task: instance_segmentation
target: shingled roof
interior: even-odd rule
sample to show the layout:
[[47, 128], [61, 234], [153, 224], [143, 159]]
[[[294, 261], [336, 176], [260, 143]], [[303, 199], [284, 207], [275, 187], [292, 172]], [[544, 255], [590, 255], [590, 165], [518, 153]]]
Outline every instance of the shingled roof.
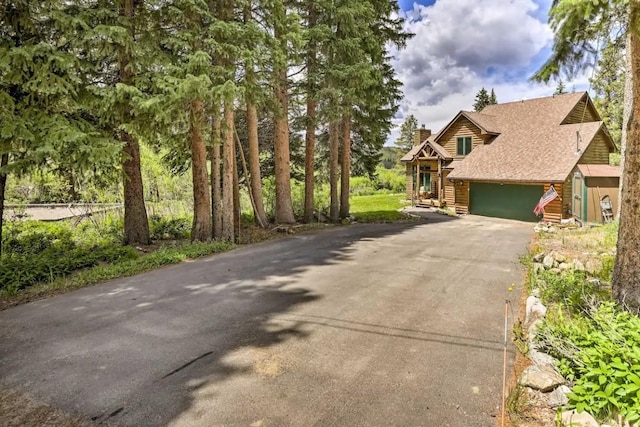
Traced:
[[486, 120], [481, 126], [486, 130], [498, 131], [499, 135], [489, 144], [475, 147], [469, 155], [456, 165], [448, 178], [459, 180], [507, 181], [532, 181], [563, 182], [576, 165], [578, 161], [596, 135], [600, 132], [612, 143], [606, 129], [601, 121], [572, 124], [561, 124], [579, 102], [586, 102], [587, 96], [586, 92], [581, 92], [487, 106], [479, 113], [471, 113], [470, 119], [478, 124], [478, 120]]

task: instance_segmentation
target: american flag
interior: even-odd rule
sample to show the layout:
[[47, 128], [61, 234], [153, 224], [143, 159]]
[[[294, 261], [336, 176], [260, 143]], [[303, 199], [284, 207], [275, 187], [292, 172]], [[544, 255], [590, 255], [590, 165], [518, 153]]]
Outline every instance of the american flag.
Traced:
[[551, 185], [549, 190], [544, 193], [533, 211], [534, 215], [543, 215], [545, 211], [544, 212], [544, 207], [551, 203], [555, 198], [559, 196], [555, 189], [553, 185]]

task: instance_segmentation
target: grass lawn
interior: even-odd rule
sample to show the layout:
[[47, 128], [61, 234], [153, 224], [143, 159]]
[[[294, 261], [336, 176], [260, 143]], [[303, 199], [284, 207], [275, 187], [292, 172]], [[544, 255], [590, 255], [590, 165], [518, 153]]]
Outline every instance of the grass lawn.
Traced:
[[353, 196], [350, 200], [350, 206], [351, 214], [360, 222], [385, 222], [406, 219], [408, 216], [398, 211], [398, 210], [406, 205], [404, 194], [376, 194], [378, 195], [360, 196]]

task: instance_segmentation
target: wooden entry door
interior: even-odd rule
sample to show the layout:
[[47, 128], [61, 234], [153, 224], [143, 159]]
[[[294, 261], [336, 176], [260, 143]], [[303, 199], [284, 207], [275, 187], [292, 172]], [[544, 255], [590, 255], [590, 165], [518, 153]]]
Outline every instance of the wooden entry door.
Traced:
[[584, 203], [583, 199], [584, 189], [584, 181], [582, 175], [577, 172], [574, 174], [573, 181], [572, 192], [573, 196], [572, 211], [574, 217], [580, 220], [584, 220], [583, 217], [583, 209]]

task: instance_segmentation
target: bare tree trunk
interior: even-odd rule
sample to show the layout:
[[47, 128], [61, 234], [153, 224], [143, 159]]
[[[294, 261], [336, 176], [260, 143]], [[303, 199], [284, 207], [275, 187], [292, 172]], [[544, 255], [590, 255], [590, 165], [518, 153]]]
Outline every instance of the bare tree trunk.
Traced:
[[202, 134], [202, 130], [204, 113], [204, 106], [202, 100], [196, 100], [191, 103], [190, 122], [190, 145], [192, 160], [192, 174], [194, 209], [194, 215], [191, 236], [191, 241], [207, 241], [211, 240], [212, 234], [210, 190], [208, 186], [207, 156], [206, 147]]
[[122, 130], [120, 139], [125, 142], [123, 149], [123, 171], [124, 175], [123, 179], [124, 193], [124, 244], [143, 244], [145, 245], [150, 243], [150, 237], [147, 213], [145, 204], [140, 159], [140, 150], [138, 142], [136, 138]]
[[247, 102], [247, 122], [249, 155], [250, 185], [250, 190], [252, 194], [254, 213], [256, 222], [260, 227], [265, 228], [268, 222], [264, 207], [260, 166], [258, 130], [258, 121], [256, 107], [252, 102]]
[[[315, 169], [316, 109], [317, 103], [315, 99], [317, 89], [315, 79], [317, 56], [317, 49], [315, 40], [311, 40], [308, 46], [307, 61], [307, 93], [306, 118], [307, 120], [305, 138], [305, 187], [304, 210], [304, 222], [310, 223], [314, 221], [314, 193], [315, 181], [314, 177]], [[317, 20], [315, 6], [315, 0], [310, 0], [308, 3], [308, 28], [311, 29], [316, 25]]]
[[346, 113], [343, 115], [342, 126], [342, 137], [341, 168], [341, 182], [340, 205], [340, 218], [348, 218], [350, 209], [349, 203], [351, 163], [351, 133], [350, 129], [351, 121], [350, 113]]
[[235, 237], [234, 232], [234, 167], [235, 160], [234, 155], [234, 137], [233, 133], [234, 125], [234, 117], [233, 102], [227, 101], [224, 107], [224, 116], [225, 122], [223, 130], [223, 148], [222, 153], [223, 169], [222, 192], [222, 204], [223, 208], [222, 215], [222, 239], [229, 241], [234, 241]]
[[289, 144], [288, 107], [287, 58], [287, 41], [283, 35], [286, 18], [286, 10], [283, 4], [277, 2], [274, 11], [276, 15], [274, 29], [274, 35], [279, 51], [274, 62], [274, 89], [276, 101], [275, 122], [275, 141], [274, 145], [275, 165], [275, 187], [276, 192], [275, 209], [275, 223], [295, 223], [291, 193], [290, 146]]
[[[124, 244], [150, 244], [150, 238], [148, 220], [145, 203], [140, 161], [140, 151], [139, 144], [136, 138], [124, 131], [120, 131], [120, 140], [124, 142], [123, 153], [123, 167], [124, 207]], [[133, 77], [129, 66], [131, 59], [125, 48], [121, 47], [118, 55], [119, 81], [127, 85], [132, 83]], [[123, 6], [120, 10], [120, 15], [130, 21], [134, 16], [134, 0], [125, 0]], [[128, 106], [124, 106], [124, 117], [128, 116]], [[130, 37], [133, 37], [132, 25], [130, 22]]]
[[339, 219], [338, 178], [339, 180], [339, 121], [336, 119], [330, 121], [329, 126], [330, 173], [330, 220], [336, 223]]
[[[628, 121], [626, 131], [627, 140], [622, 179], [622, 196], [620, 200], [621, 207], [616, 260], [613, 275], [613, 294], [618, 303], [637, 313], [640, 309], [640, 265], [637, 260], [640, 252], [640, 36], [635, 28], [630, 28], [629, 49], [631, 61], [633, 100], [631, 111]], [[631, 16], [637, 16], [640, 8], [639, 3], [631, 3]]]
[[[254, 97], [252, 93], [256, 86], [254, 66], [252, 60], [245, 60], [245, 79], [247, 88], [246, 105], [249, 161], [250, 180], [247, 184], [251, 197], [255, 220], [258, 225], [262, 228], [266, 228], [268, 222], [264, 207], [260, 166], [260, 159], [258, 129], [258, 119], [256, 105]], [[251, 1], [247, 1], [243, 8], [243, 15], [244, 23], [247, 24], [252, 21]], [[244, 163], [244, 153], [242, 157]]]
[[2, 241], [3, 218], [5, 203], [5, 193], [7, 180], [8, 176], [6, 172], [2, 172], [2, 169], [8, 165], [9, 154], [5, 153], [0, 156], [0, 257], [2, 254]]
[[240, 216], [241, 212], [240, 199], [240, 193], [239, 180], [237, 159], [235, 145], [235, 140], [234, 138], [233, 149], [233, 158], [232, 156], [233, 164], [233, 211], [235, 230], [235, 239], [239, 238], [240, 234], [241, 222]]
[[[623, 100], [623, 120], [621, 132], [621, 141], [620, 152], [621, 156], [620, 163], [622, 168], [621, 172], [621, 176], [624, 176], [625, 155], [627, 140], [627, 131], [629, 124], [633, 106], [633, 77], [631, 59], [631, 30], [629, 30], [627, 34], [625, 48], [626, 46], [625, 59], [626, 65], [625, 82]], [[618, 201], [622, 201], [622, 196], [623, 180], [621, 179], [618, 197]], [[622, 203], [619, 202], [617, 207], [616, 218], [620, 217]]]
[[212, 133], [212, 142], [210, 150], [211, 166], [211, 193], [212, 203], [213, 235], [214, 239], [220, 239], [222, 236], [222, 214], [223, 210], [221, 192], [221, 152], [220, 148], [221, 144], [221, 115], [219, 110], [214, 117]]

